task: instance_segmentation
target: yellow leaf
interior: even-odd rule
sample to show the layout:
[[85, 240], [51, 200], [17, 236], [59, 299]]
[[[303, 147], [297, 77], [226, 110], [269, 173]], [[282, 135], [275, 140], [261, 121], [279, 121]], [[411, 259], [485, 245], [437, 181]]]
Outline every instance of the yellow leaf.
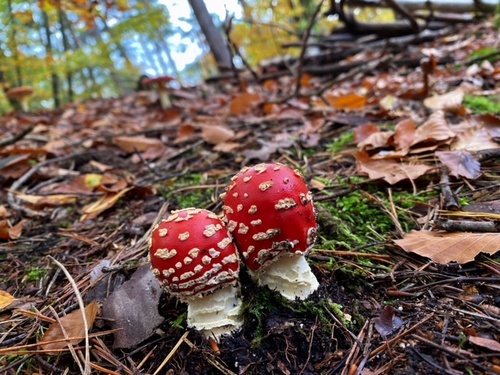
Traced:
[[88, 188], [94, 188], [100, 185], [102, 177], [102, 176], [103, 175], [99, 174], [90, 173], [85, 175], [85, 186]]
[[2, 290], [0, 290], [0, 311], [5, 309], [13, 303], [16, 299], [10, 294], [9, 293]]
[[84, 215], [82, 215], [81, 220], [82, 221], [89, 219], [93, 219], [101, 213], [106, 210], [114, 206], [115, 203], [124, 195], [129, 191], [133, 189], [133, 187], [128, 187], [116, 193], [107, 194], [101, 198], [97, 201], [85, 206], [83, 209]]

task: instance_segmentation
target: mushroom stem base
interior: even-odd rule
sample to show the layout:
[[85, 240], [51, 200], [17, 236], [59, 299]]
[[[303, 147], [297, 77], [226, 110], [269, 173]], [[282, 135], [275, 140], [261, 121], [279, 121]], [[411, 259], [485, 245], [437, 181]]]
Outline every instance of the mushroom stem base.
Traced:
[[218, 339], [223, 335], [230, 333], [241, 328], [243, 321], [240, 315], [240, 310], [242, 302], [239, 296], [240, 292], [239, 286], [227, 286], [203, 297], [186, 300], [188, 307], [187, 320], [188, 326], [192, 327], [202, 332], [208, 337], [214, 337]]
[[302, 300], [305, 299], [318, 288], [319, 284], [304, 256], [297, 254], [285, 253], [262, 270], [257, 272], [253, 275], [259, 285], [267, 286], [271, 289], [277, 291], [287, 299], [294, 300], [297, 298]]

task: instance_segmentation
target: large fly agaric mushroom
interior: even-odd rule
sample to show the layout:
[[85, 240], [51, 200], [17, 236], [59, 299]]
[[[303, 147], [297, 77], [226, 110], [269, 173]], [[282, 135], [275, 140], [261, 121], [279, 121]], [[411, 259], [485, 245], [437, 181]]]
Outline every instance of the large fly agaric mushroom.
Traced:
[[187, 324], [201, 331], [207, 336], [214, 336], [218, 338], [241, 327], [242, 321], [239, 312], [242, 303], [239, 294], [239, 256], [231, 235], [220, 218], [214, 213], [205, 209], [188, 208], [174, 211], [154, 229], [150, 241], [150, 259], [153, 272], [164, 289], [180, 300], [188, 304]]
[[32, 95], [34, 91], [32, 87], [24, 86], [12, 88], [6, 91], [6, 96], [10, 101], [19, 103], [22, 111], [27, 112], [28, 110], [28, 98]]
[[266, 285], [279, 292], [288, 299], [306, 299], [319, 285], [304, 256], [315, 243], [317, 231], [317, 222], [311, 194], [302, 176], [298, 171], [278, 163], [266, 164], [262, 163], [250, 168], [246, 167], [233, 177], [230, 184], [222, 195], [224, 216], [228, 228], [232, 234], [242, 257], [250, 272], [260, 285]]
[[161, 108], [164, 109], [171, 107], [171, 101], [169, 95], [169, 89], [167, 85], [171, 81], [175, 79], [172, 76], [164, 75], [166, 76], [161, 76], [153, 78], [145, 78], [140, 81], [143, 86], [149, 86], [153, 88], [158, 92]]

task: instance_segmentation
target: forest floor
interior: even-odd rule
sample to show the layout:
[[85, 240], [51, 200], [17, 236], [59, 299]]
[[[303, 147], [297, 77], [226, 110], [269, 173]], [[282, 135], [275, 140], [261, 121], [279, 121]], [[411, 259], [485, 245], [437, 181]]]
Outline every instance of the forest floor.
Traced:
[[[61, 110], [30, 113], [11, 113], [0, 118], [0, 184], [0, 372], [8, 374], [66, 374], [89, 373], [126, 374], [500, 374], [500, 242], [499, 83], [500, 69], [498, 31], [489, 22], [457, 26], [452, 34], [405, 50], [406, 57], [426, 59], [425, 69], [385, 63], [328, 81], [323, 77], [301, 76], [299, 95], [297, 81], [287, 76], [261, 83], [221, 81], [197, 87], [171, 90], [172, 107], [161, 110], [155, 91], [138, 92], [119, 98], [66, 104]], [[321, 286], [306, 301], [291, 301], [255, 284], [243, 268], [241, 275], [244, 325], [241, 330], [215, 344], [186, 325], [186, 305], [160, 291], [148, 268], [147, 243], [153, 225], [170, 210], [196, 206], [221, 213], [220, 193], [242, 166], [271, 161], [287, 164], [302, 171], [313, 194], [320, 228], [318, 239], [307, 259]], [[384, 51], [363, 50], [351, 59], [368, 63], [385, 57]], [[436, 64], [445, 56], [450, 62]]]

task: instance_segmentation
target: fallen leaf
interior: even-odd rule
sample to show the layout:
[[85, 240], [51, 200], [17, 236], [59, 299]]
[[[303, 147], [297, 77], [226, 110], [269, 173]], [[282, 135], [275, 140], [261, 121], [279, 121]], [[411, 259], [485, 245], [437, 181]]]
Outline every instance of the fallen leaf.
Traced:
[[430, 115], [428, 119], [417, 128], [412, 146], [422, 142], [437, 141], [441, 141], [448, 140], [452, 138], [456, 135], [449, 125], [446, 119], [443, 111], [436, 111]]
[[150, 269], [150, 265], [146, 264], [138, 268], [128, 281], [125, 282], [104, 301], [102, 313], [103, 317], [110, 320], [113, 329], [120, 329], [114, 334], [115, 340], [113, 346], [116, 348], [129, 348], [134, 346], [147, 339], [152, 335], [154, 330], [164, 319], [158, 312], [158, 306], [162, 291], [161, 287]]
[[443, 164], [448, 168], [450, 175], [458, 178], [463, 177], [470, 179], [475, 179], [481, 176], [480, 168], [481, 166], [479, 162], [473, 158], [473, 157], [469, 152], [462, 150], [456, 151], [436, 151], [436, 155]]
[[261, 96], [256, 94], [246, 93], [242, 93], [235, 96], [231, 102], [230, 107], [230, 111], [231, 115], [236, 116], [247, 114], [252, 112], [252, 111], [262, 100]]
[[76, 202], [77, 198], [75, 195], [63, 194], [41, 195], [33, 195], [16, 192], [13, 192], [16, 196], [18, 198], [33, 205], [41, 207], [44, 206], [58, 206], [62, 205], [69, 204]]
[[0, 311], [4, 310], [6, 308], [12, 304], [12, 303], [17, 299], [7, 292], [2, 290], [0, 290]]
[[393, 144], [397, 147], [395, 148], [401, 150], [408, 149], [412, 145], [415, 139], [416, 135], [416, 122], [412, 119], [406, 119], [399, 122], [396, 126], [393, 136]]
[[208, 143], [216, 145], [227, 141], [234, 137], [235, 134], [233, 130], [228, 127], [221, 125], [211, 124], [201, 126], [202, 132], [201, 134], [203, 139]]
[[349, 110], [357, 110], [363, 108], [367, 103], [367, 98], [363, 96], [356, 94], [353, 93], [345, 95], [340, 96], [330, 95], [326, 95], [326, 99], [332, 107], [336, 109]]
[[8, 220], [0, 220], [0, 239], [7, 240], [14, 240], [20, 237], [24, 226], [25, 220], [22, 220], [13, 226], [11, 226]]
[[357, 144], [360, 149], [375, 148], [381, 148], [387, 146], [389, 140], [392, 136], [394, 132], [386, 131], [380, 131], [371, 134], [362, 141]]
[[459, 150], [478, 151], [488, 149], [492, 149], [499, 148], [500, 146], [497, 142], [493, 141], [492, 137], [488, 130], [484, 128], [479, 128], [474, 127], [467, 130], [458, 134], [455, 140], [451, 143], [450, 148], [452, 150]]
[[395, 243], [401, 247], [407, 252], [412, 252], [428, 258], [439, 264], [446, 264], [452, 262], [456, 262], [463, 264], [474, 260], [475, 257], [481, 253], [486, 253], [492, 255], [500, 250], [500, 233], [449, 233], [440, 231], [436, 232], [423, 230], [419, 231], [413, 231], [405, 234], [404, 238], [399, 240], [395, 240]]
[[437, 95], [430, 97], [426, 98], [423, 102], [426, 107], [433, 110], [441, 110], [454, 112], [461, 108], [464, 96], [464, 92], [460, 89], [456, 89], [441, 95]]
[[96, 218], [99, 214], [108, 209], [114, 206], [117, 201], [129, 191], [135, 187], [128, 187], [116, 193], [109, 193], [102, 197], [97, 201], [83, 207], [82, 212], [83, 210], [83, 214], [80, 219], [81, 221], [90, 220]]
[[[39, 341], [40, 347], [45, 350], [53, 350], [55, 351], [48, 354], [57, 354], [59, 349], [65, 349], [69, 343], [69, 345], [76, 345], [84, 339], [85, 335], [85, 327], [83, 323], [83, 318], [81, 310], [77, 309], [59, 319], [59, 320], [52, 324]], [[91, 329], [99, 309], [97, 302], [92, 302], [86, 306], [84, 310], [88, 326], [88, 329]], [[62, 341], [55, 341], [57, 340], [64, 340]]]
[[152, 147], [165, 147], [165, 145], [158, 139], [141, 136], [120, 136], [113, 139], [114, 144], [127, 153], [142, 152]]
[[397, 317], [395, 313], [395, 309], [390, 306], [387, 306], [381, 311], [380, 316], [374, 319], [374, 326], [377, 331], [381, 336], [385, 337], [393, 333], [402, 326], [404, 322], [401, 318]]
[[500, 342], [496, 340], [492, 339], [485, 338], [477, 336], [469, 336], [468, 340], [469, 342], [495, 352], [500, 352]]
[[358, 151], [356, 155], [357, 167], [358, 172], [368, 175], [370, 179], [383, 179], [391, 185], [407, 179], [414, 180], [432, 170], [433, 170], [433, 167], [421, 164], [410, 164], [398, 162], [397, 160], [388, 159], [376, 160], [371, 159], [365, 151]]

